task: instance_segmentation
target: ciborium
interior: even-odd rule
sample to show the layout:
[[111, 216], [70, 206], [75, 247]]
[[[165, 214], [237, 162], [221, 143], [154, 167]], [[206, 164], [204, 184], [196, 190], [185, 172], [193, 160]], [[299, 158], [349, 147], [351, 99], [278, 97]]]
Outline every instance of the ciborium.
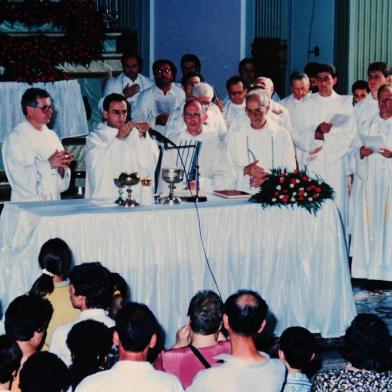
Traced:
[[[133, 208], [134, 207], [139, 206], [139, 204], [136, 200], [132, 199], [132, 186], [137, 184], [140, 180], [138, 173], [134, 172], [132, 173], [121, 173], [119, 177], [113, 180], [115, 184], [118, 189], [119, 196], [115, 203], [125, 207]], [[127, 198], [124, 200], [123, 196], [124, 190], [127, 192]]]
[[169, 184], [169, 196], [162, 198], [162, 204], [167, 204], [172, 205], [181, 203], [181, 199], [174, 195], [175, 184], [182, 182], [184, 176], [184, 172], [182, 169], [174, 168], [162, 168], [162, 179]]

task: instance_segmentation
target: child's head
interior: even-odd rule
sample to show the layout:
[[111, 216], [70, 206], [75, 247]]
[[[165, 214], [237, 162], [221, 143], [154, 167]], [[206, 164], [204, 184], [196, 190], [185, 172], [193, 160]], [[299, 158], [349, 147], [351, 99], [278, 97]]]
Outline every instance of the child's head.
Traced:
[[316, 346], [316, 341], [313, 335], [305, 328], [296, 326], [287, 328], [282, 334], [280, 338], [280, 345], [279, 356], [291, 369], [301, 370], [307, 367], [314, 358]]

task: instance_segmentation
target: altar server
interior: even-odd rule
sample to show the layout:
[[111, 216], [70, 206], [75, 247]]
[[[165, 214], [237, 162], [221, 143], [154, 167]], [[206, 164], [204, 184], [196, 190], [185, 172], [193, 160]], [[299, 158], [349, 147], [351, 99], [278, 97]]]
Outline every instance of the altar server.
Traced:
[[227, 144], [228, 152], [236, 173], [236, 188], [247, 192], [256, 193], [270, 170], [279, 167], [294, 170], [296, 165], [293, 142], [288, 131], [280, 126], [267, 116], [270, 106], [270, 97], [266, 92], [260, 89], [250, 90], [246, 98], [246, 112], [250, 121], [241, 123], [241, 127], [234, 132], [229, 132], [227, 138]]
[[317, 77], [318, 85], [318, 92], [308, 97], [304, 103], [304, 120], [300, 132], [296, 132], [297, 140], [297, 146], [304, 151], [304, 161], [300, 162], [300, 166], [306, 166], [310, 174], [320, 176], [335, 190], [335, 200], [345, 227], [348, 219], [348, 176], [351, 170], [349, 166], [348, 156], [356, 131], [356, 125], [354, 116], [351, 96], [338, 95], [333, 89], [337, 81], [335, 68], [328, 64], [319, 64]]
[[70, 178], [70, 172], [69, 165], [73, 158], [69, 152], [63, 147], [57, 135], [46, 126], [52, 118], [53, 108], [50, 97], [46, 90], [36, 88], [30, 88], [23, 94], [21, 102], [23, 112], [27, 120], [18, 124], [12, 132], [8, 134], [4, 141], [2, 152], [5, 171], [12, 189], [11, 196], [11, 201], [36, 201], [60, 199], [60, 193], [68, 189]]
[[[103, 104], [105, 123], [86, 138], [86, 198], [100, 199], [110, 198], [114, 201], [118, 196], [118, 191], [113, 180], [123, 172], [137, 172], [142, 176], [147, 176], [154, 178], [155, 169], [159, 154], [157, 146], [150, 138], [147, 132], [149, 125], [145, 122], [127, 122], [127, 103], [125, 97], [114, 93], [106, 97]], [[138, 185], [134, 187], [136, 197]]]
[[392, 198], [392, 84], [381, 86], [378, 93], [379, 114], [360, 126], [358, 140], [360, 147], [356, 155], [356, 169], [354, 177], [352, 196], [352, 249], [351, 253], [353, 257], [352, 270], [352, 276], [356, 278], [362, 278], [392, 281], [392, 214], [391, 210]]

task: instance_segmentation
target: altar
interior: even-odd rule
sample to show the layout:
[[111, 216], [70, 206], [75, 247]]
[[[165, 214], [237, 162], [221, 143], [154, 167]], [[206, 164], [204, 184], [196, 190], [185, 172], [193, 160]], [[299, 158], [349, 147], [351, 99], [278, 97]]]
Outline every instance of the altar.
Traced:
[[[112, 204], [82, 199], [50, 202], [6, 203], [0, 223], [0, 296], [4, 309], [15, 296], [26, 292], [40, 273], [37, 258], [41, 245], [50, 238], [59, 237], [68, 243], [74, 254], [76, 264], [91, 261], [99, 261], [114, 272], [119, 272], [129, 282], [132, 300], [146, 303], [151, 307], [167, 334], [166, 347], [174, 342], [176, 330], [187, 322], [187, 311], [189, 300], [200, 289], [216, 290], [203, 254], [196, 211], [192, 203], [174, 207], [161, 205], [127, 209]], [[264, 297], [277, 320], [275, 334], [279, 335], [287, 326], [300, 325], [327, 338], [342, 336], [356, 314], [352, 292], [345, 244], [339, 216], [334, 202], [328, 200], [315, 217], [303, 209], [270, 208], [264, 209], [259, 205], [242, 200], [224, 200], [211, 198], [207, 203], [199, 203], [200, 227], [207, 255], [224, 300], [232, 293], [241, 288], [255, 289]]]

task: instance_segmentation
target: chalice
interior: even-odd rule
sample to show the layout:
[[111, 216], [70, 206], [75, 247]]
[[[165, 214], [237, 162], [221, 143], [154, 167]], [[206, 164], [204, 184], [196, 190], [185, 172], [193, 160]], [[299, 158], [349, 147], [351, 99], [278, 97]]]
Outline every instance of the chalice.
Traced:
[[180, 183], [183, 179], [184, 175], [184, 171], [182, 169], [174, 168], [163, 168], [162, 171], [162, 176], [163, 180], [169, 184], [169, 195], [166, 197], [162, 199], [162, 204], [167, 204], [172, 205], [181, 203], [181, 199], [180, 198], [175, 196], [174, 193], [175, 185], [176, 183]]
[[[137, 172], [130, 173], [126, 173], [122, 172], [118, 178], [114, 180], [115, 185], [119, 188], [119, 198], [115, 202], [122, 206], [131, 208], [139, 206], [139, 204], [136, 200], [132, 199], [132, 186], [137, 184], [140, 180]], [[127, 198], [124, 200], [122, 196], [124, 191], [124, 188], [127, 193]]]

